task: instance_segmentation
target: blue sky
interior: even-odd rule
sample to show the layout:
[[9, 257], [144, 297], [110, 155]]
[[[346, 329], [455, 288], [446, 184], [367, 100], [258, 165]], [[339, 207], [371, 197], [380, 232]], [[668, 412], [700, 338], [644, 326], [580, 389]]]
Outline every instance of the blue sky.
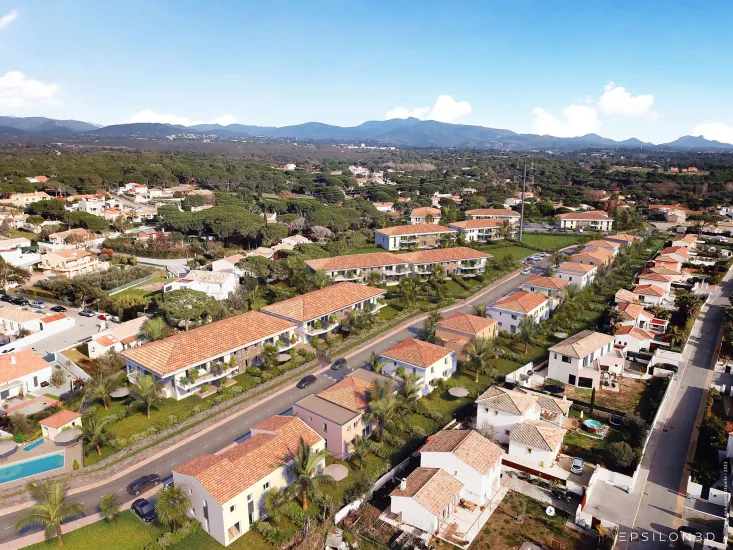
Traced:
[[276, 126], [314, 121], [343, 125], [412, 114], [425, 118], [551, 135], [578, 135], [591, 132], [618, 139], [633, 137], [660, 143], [692, 132], [733, 143], [733, 73], [729, 68], [733, 47], [733, 2], [622, 1], [610, 3], [562, 1], [511, 2], [349, 1], [276, 2], [159, 0], [91, 1], [0, 0], [0, 113], [19, 116], [41, 115], [107, 124], [132, 121], [206, 122], [217, 121]]

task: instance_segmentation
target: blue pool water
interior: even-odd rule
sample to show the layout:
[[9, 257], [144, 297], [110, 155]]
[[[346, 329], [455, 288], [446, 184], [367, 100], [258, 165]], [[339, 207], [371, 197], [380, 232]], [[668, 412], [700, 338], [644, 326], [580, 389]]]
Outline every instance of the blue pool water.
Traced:
[[0, 468], [0, 484], [7, 482], [13, 481], [44, 472], [60, 468], [64, 466], [64, 451], [53, 454], [46, 455], [36, 458], [11, 464]]
[[42, 438], [38, 440], [24, 447], [23, 446], [23, 451], [29, 451], [37, 447], [45, 442], [45, 438]]

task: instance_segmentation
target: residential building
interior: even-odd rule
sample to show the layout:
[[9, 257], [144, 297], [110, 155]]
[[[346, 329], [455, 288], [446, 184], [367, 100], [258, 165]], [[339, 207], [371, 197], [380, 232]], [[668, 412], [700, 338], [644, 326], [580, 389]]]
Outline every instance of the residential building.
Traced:
[[55, 441], [56, 437], [65, 430], [74, 429], [80, 429], [82, 425], [82, 415], [77, 412], [62, 409], [56, 413], [40, 421], [39, 424], [41, 427], [43, 437], [48, 440]]
[[605, 250], [612, 253], [612, 257], [615, 258], [624, 246], [620, 243], [603, 239], [589, 241], [583, 244], [583, 251], [596, 249], [600, 249]]
[[441, 239], [447, 239], [454, 240], [457, 235], [457, 231], [437, 224], [432, 223], [428, 224], [406, 225], [389, 227], [375, 230], [375, 241], [377, 245], [389, 251], [401, 250], [419, 248], [432, 248], [437, 247], [441, 244]]
[[541, 420], [530, 420], [516, 425], [511, 431], [508, 454], [504, 462], [510, 466], [517, 464], [526, 468], [540, 469], [552, 467], [560, 451], [567, 430], [554, 424]]
[[387, 212], [391, 212], [393, 209], [394, 203], [392, 202], [373, 202], [374, 207], [380, 212], [387, 213]]
[[693, 250], [696, 248], [697, 238], [694, 234], [687, 234], [682, 237], [677, 237], [673, 238], [672, 245], [674, 247], [683, 247], [688, 248]]
[[619, 303], [615, 309], [620, 313], [620, 326], [636, 326], [645, 329], [650, 327], [651, 323], [654, 318], [653, 314], [645, 310], [643, 305], [636, 303]]
[[[292, 464], [292, 455], [296, 453], [301, 440], [310, 445], [313, 451], [319, 451], [325, 448], [325, 441], [298, 418], [290, 416], [273, 416], [253, 426], [249, 438], [219, 454], [203, 454], [173, 469], [173, 479], [176, 486], [184, 487], [188, 492], [191, 502], [190, 516], [201, 524], [204, 530], [222, 545], [227, 546], [249, 531], [253, 522], [264, 517], [264, 497], [269, 489], [283, 489], [295, 481], [282, 463]], [[325, 461], [321, 461], [317, 468], [318, 473], [322, 472]]]
[[383, 282], [389, 284], [396, 284], [403, 276], [408, 276], [413, 272], [410, 263], [401, 255], [392, 254], [388, 252], [377, 252], [373, 253], [358, 254], [306, 260], [305, 263], [308, 269], [325, 273], [335, 282], [348, 281], [364, 283], [368, 274], [372, 272], [379, 273]]
[[548, 297], [537, 293], [518, 290], [505, 296], [490, 306], [486, 314], [497, 322], [499, 329], [512, 334], [516, 333], [521, 322], [526, 318], [532, 318], [539, 323], [549, 318], [551, 307]]
[[23, 396], [33, 392], [39, 392], [42, 384], [50, 380], [52, 373], [52, 365], [31, 350], [25, 349], [17, 352], [0, 356], [0, 403], [8, 399], [19, 396]]
[[638, 296], [632, 292], [626, 289], [621, 289], [616, 292], [615, 297], [615, 303], [620, 305], [625, 303], [628, 304], [634, 303], [638, 303]]
[[243, 268], [236, 266], [241, 260], [245, 258], [245, 254], [237, 254], [225, 257], [218, 260], [214, 260], [211, 264], [211, 268], [213, 272], [221, 272], [232, 273], [241, 278], [245, 274]]
[[306, 237], [300, 234], [296, 234], [282, 239], [278, 244], [273, 247], [274, 251], [285, 250], [293, 250], [299, 245], [312, 243], [312, 241]]
[[498, 335], [498, 325], [496, 321], [492, 319], [464, 313], [460, 312], [455, 312], [444, 318], [438, 322], [435, 334], [437, 340], [441, 341], [443, 346], [454, 351], [459, 360], [466, 360], [467, 357], [463, 350], [466, 345], [475, 339], [480, 337], [488, 339], [492, 339]]
[[673, 280], [672, 276], [663, 275], [655, 272], [645, 270], [638, 276], [638, 285], [654, 285], [665, 290], [668, 294], [671, 290], [671, 287]]
[[635, 326], [627, 326], [620, 326], [614, 336], [614, 343], [617, 348], [625, 351], [637, 353], [641, 351], [649, 351], [656, 335], [654, 332]]
[[502, 457], [506, 454], [502, 448], [474, 430], [442, 430], [433, 435], [420, 450], [420, 465], [424, 468], [440, 468], [463, 484], [460, 498], [482, 507], [491, 501], [500, 488]]
[[642, 238], [631, 234], [619, 233], [620, 234], [609, 235], [603, 238], [608, 241], [616, 242], [626, 246], [629, 246], [635, 242], [640, 241]]
[[423, 396], [429, 394], [433, 389], [433, 382], [438, 379], [448, 379], [455, 373], [457, 366], [457, 360], [456, 353], [448, 348], [415, 339], [408, 339], [396, 345], [381, 353], [381, 357], [387, 361], [382, 371], [389, 374], [395, 373], [399, 367], [403, 368], [407, 376], [413, 374], [419, 376], [418, 385]]
[[611, 231], [612, 227], [613, 221], [605, 211], [595, 210], [596, 211], [578, 212], [572, 212], [558, 215], [559, 227], [563, 229], [581, 229], [593, 231]]
[[9, 199], [10, 203], [15, 207], [25, 209], [31, 204], [44, 200], [49, 200], [53, 197], [42, 191], [37, 191], [29, 193], [16, 193], [10, 194]]
[[147, 184], [132, 183], [128, 183], [123, 186], [120, 194], [143, 195], [148, 193], [148, 188]]
[[614, 255], [611, 251], [599, 248], [590, 248], [588, 249], [584, 249], [580, 252], [572, 255], [568, 258], [569, 262], [577, 263], [585, 265], [595, 266], [601, 268], [608, 266], [612, 263]]
[[142, 316], [119, 324], [114, 324], [108, 329], [95, 334], [87, 344], [89, 358], [94, 359], [110, 351], [118, 352], [138, 346], [144, 341], [144, 337], [141, 332], [144, 325], [148, 320], [146, 316]]
[[637, 297], [640, 303], [651, 306], [661, 306], [668, 295], [668, 293], [665, 289], [653, 284], [649, 284], [645, 285], [639, 285], [634, 288], [633, 292]]
[[4, 238], [0, 237], [0, 250], [5, 251], [10, 251], [19, 250], [23, 248], [29, 248], [31, 245], [31, 241], [28, 239], [23, 237], [17, 238]]
[[45, 316], [45, 314], [37, 313], [28, 309], [24, 309], [7, 306], [0, 306], [0, 333], [7, 336], [18, 336], [23, 331], [30, 333], [35, 333], [41, 331], [41, 321]]
[[38, 175], [40, 176], [27, 177], [25, 178], [28, 182], [33, 183], [45, 183], [49, 180], [47, 176]]
[[419, 207], [414, 209], [410, 213], [410, 224], [415, 225], [428, 223], [435, 224], [439, 224], [441, 217], [441, 210], [437, 208], [425, 207]]
[[675, 254], [661, 254], [657, 256], [652, 260], [655, 267], [665, 267], [674, 271], [681, 272], [683, 264], [685, 260], [681, 259], [679, 255]]
[[298, 417], [326, 441], [326, 448], [338, 460], [347, 458], [352, 450], [351, 443], [356, 436], [371, 436], [373, 424], [364, 421], [363, 416], [368, 409], [370, 388], [375, 380], [394, 385], [393, 379], [359, 368], [349, 376], [317, 394], [312, 394], [293, 404], [293, 415]]
[[511, 431], [517, 424], [532, 420], [543, 420], [561, 427], [568, 416], [573, 402], [564, 398], [556, 398], [549, 395], [516, 389], [511, 390], [498, 386], [492, 386], [477, 398], [477, 416], [476, 425], [479, 430], [488, 437], [505, 445], [509, 443]]
[[342, 319], [346, 318], [352, 311], [359, 310], [369, 313], [374, 313], [383, 307], [384, 290], [350, 282], [342, 282], [336, 284], [263, 307], [262, 312], [294, 323], [297, 331], [305, 340], [309, 341], [315, 336], [324, 335], [338, 327]]
[[488, 260], [493, 257], [487, 253], [466, 247], [452, 247], [447, 248], [410, 252], [397, 256], [405, 261], [409, 262], [412, 274], [419, 277], [429, 276], [435, 267], [439, 266], [443, 268], [446, 276], [456, 275], [473, 276], [484, 272]]
[[642, 274], [653, 273], [667, 277], [671, 278], [671, 281], [676, 282], [684, 280], [688, 276], [683, 272], [672, 269], [665, 266], [661, 266], [657, 267], [645, 268], [642, 272]]
[[550, 306], [552, 310], [556, 309], [562, 302], [563, 296], [563, 289], [569, 285], [570, 281], [558, 277], [536, 276], [526, 281], [522, 284], [521, 289], [526, 292], [530, 292], [540, 294], [550, 298]]
[[579, 333], [558, 343], [549, 349], [548, 377], [561, 382], [580, 387], [589, 388], [599, 388], [601, 366], [597, 359], [611, 353], [614, 340], [613, 336], [589, 330], [584, 330]]
[[508, 220], [510, 223], [515, 224], [519, 223], [521, 217], [520, 213], [513, 210], [507, 209], [484, 208], [468, 210], [464, 213], [469, 220], [478, 219], [487, 219]]
[[[454, 222], [447, 223], [449, 228], [457, 230], [463, 237], [466, 242], [488, 242], [502, 238], [502, 229], [504, 225], [504, 220], [489, 218], [478, 218], [464, 221]], [[514, 233], [513, 229], [509, 235]]]
[[231, 272], [219, 271], [191, 270], [182, 278], [164, 285], [163, 290], [165, 292], [181, 289], [188, 289], [202, 292], [218, 300], [224, 300], [236, 292], [239, 287], [239, 277]]
[[59, 276], [71, 278], [81, 275], [93, 273], [108, 269], [110, 264], [107, 262], [100, 262], [97, 254], [81, 249], [64, 249], [42, 254], [39, 267], [43, 272], [44, 276]]
[[390, 511], [399, 516], [399, 521], [433, 535], [437, 533], [441, 525], [441, 521], [449, 516], [459, 504], [464, 485], [458, 480], [440, 468], [428, 468], [418, 467], [390, 493]]
[[670, 256], [678, 260], [679, 262], [684, 263], [690, 261], [690, 249], [686, 247], [680, 246], [672, 246], [664, 248], [661, 252], [660, 255]]
[[558, 267], [554, 275], [555, 278], [566, 280], [577, 287], [581, 290], [592, 284], [598, 271], [597, 266], [583, 264], [572, 262], [563, 262]]
[[83, 247], [98, 237], [95, 233], [83, 228], [74, 228], [65, 231], [49, 234], [46, 241], [39, 242], [39, 251], [44, 252]]
[[253, 251], [247, 252], [244, 257], [250, 257], [254, 256], [263, 257], [267, 259], [273, 259], [277, 251], [273, 248], [267, 247], [258, 247]]
[[228, 378], [245, 371], [248, 366], [261, 364], [261, 355], [264, 345], [274, 345], [281, 353], [293, 347], [299, 342], [294, 323], [255, 311], [251, 311], [169, 336], [162, 340], [151, 342], [123, 351], [128, 378], [134, 383], [140, 374], [151, 374], [162, 386], [161, 395], [179, 400], [192, 395], [204, 385], [217, 388], [229, 384]]

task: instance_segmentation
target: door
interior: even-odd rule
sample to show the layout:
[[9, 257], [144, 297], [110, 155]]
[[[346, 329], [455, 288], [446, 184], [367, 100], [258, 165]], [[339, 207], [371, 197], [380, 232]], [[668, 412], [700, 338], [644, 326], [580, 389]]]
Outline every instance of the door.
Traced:
[[572, 374], [571, 373], [568, 377], [568, 383], [572, 385], [575, 385], [576, 383], [576, 376]]

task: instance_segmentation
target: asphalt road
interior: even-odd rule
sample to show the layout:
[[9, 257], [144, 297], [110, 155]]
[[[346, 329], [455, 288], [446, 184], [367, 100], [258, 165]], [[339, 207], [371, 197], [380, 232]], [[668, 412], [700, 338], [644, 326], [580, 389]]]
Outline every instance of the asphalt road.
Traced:
[[[123, 503], [134, 499], [126, 491], [126, 486], [135, 479], [146, 474], [156, 473], [163, 478], [169, 476], [175, 467], [203, 453], [215, 453], [231, 444], [248, 433], [251, 427], [260, 421], [273, 415], [289, 411], [293, 404], [308, 395], [323, 390], [343, 378], [354, 369], [364, 366], [373, 352], [379, 353], [408, 338], [416, 337], [424, 322], [416, 322], [378, 343], [366, 346], [348, 358], [349, 368], [339, 371], [330, 371], [324, 375], [319, 375], [317, 383], [304, 390], [293, 388], [274, 398], [265, 401], [250, 411], [234, 418], [212, 434], [198, 438], [182, 450], [172, 450], [159, 458], [102, 487], [75, 494], [72, 500], [82, 503], [88, 513], [96, 513], [99, 499], [107, 493], [115, 492]], [[519, 286], [534, 275], [517, 275], [492, 289], [482, 296], [464, 304], [450, 309], [448, 313], [456, 311], [471, 313], [479, 303], [492, 303], [508, 292]], [[20, 511], [0, 517], [0, 544], [17, 538], [15, 524], [24, 511]], [[24, 530], [22, 536], [39, 530], [39, 529]], [[541, 272], [540, 268], [532, 268], [535, 273]]]

